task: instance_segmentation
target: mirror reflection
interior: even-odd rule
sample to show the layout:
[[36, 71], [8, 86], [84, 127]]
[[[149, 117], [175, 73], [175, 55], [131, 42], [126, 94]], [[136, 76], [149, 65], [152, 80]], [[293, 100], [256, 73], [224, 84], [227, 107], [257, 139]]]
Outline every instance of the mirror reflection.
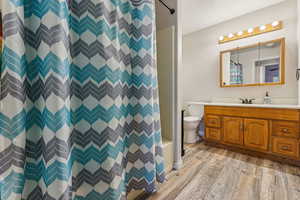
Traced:
[[284, 67], [284, 39], [280, 39], [271, 41], [234, 49], [221, 52], [221, 69], [222, 75], [221, 86], [225, 87], [236, 86], [242, 86], [278, 84], [283, 84], [283, 76], [282, 78]]

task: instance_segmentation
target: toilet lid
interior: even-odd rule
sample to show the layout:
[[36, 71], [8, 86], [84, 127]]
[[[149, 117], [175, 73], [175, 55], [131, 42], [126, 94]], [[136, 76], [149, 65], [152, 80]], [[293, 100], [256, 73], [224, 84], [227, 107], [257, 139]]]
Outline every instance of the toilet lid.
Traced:
[[184, 121], [189, 122], [193, 122], [198, 121], [201, 119], [199, 117], [191, 116], [187, 116], [189, 117], [184, 117]]

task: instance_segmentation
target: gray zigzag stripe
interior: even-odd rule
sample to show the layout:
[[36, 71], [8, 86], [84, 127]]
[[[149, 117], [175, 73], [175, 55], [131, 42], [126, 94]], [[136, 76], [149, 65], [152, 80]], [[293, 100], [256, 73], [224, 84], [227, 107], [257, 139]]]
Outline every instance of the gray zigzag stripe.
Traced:
[[99, 55], [106, 60], [113, 58], [120, 62], [122, 62], [126, 65], [130, 65], [144, 67], [148, 65], [152, 66], [154, 62], [153, 58], [148, 54], [146, 54], [142, 59], [140, 56], [136, 56], [132, 58], [132, 53], [125, 54], [122, 50], [117, 50], [111, 43], [109, 46], [105, 47], [101, 41], [96, 41], [90, 44], [88, 44], [84, 41], [82, 39], [78, 39], [71, 47], [71, 54], [73, 58], [79, 55], [80, 53], [84, 55], [89, 59], [90, 59], [96, 55]]
[[40, 79], [40, 78], [36, 80], [32, 83], [26, 79], [23, 84], [23, 82], [8, 73], [6, 73], [1, 81], [2, 88], [1, 99], [3, 99], [9, 95], [9, 94], [23, 102], [28, 98], [33, 102], [42, 97], [46, 100], [52, 93], [59, 97], [65, 100], [69, 97], [70, 91], [70, 80], [66, 80], [65, 82], [60, 81], [55, 75], [51, 75], [45, 80]]
[[116, 176], [120, 176], [121, 178], [124, 167], [120, 166], [119, 164], [115, 163], [112, 168], [111, 170], [107, 171], [106, 169], [102, 168], [100, 164], [98, 165], [99, 169], [94, 173], [92, 173], [86, 169], [81, 170], [77, 175], [76, 177], [72, 177], [73, 185], [73, 190], [77, 191], [76, 190], [83, 184], [86, 183], [92, 186], [94, 186], [101, 181], [102, 181], [108, 184], [111, 184]]
[[73, 14], [78, 17], [82, 17], [80, 16], [85, 15], [88, 13], [94, 17], [94, 18], [98, 18], [102, 16], [106, 17], [104, 18], [110, 23], [108, 24], [112, 24], [116, 22], [117, 14], [117, 10], [114, 9], [114, 10], [110, 12], [105, 6], [106, 5], [102, 2], [98, 4], [94, 4], [92, 0], [84, 0], [86, 1], [81, 1], [78, 3], [77, 1], [73, 1], [71, 2], [71, 6], [72, 14]]
[[63, 26], [64, 25], [59, 24], [50, 28], [50, 30], [46, 25], [42, 24], [41, 24], [38, 29], [34, 32], [33, 31], [26, 28], [25, 29], [25, 34], [26, 38], [25, 39], [28, 44], [32, 47], [36, 49], [38, 49], [42, 42], [43, 42], [50, 46], [56, 43], [61, 42], [62, 42], [67, 50], [69, 49], [70, 45], [70, 36], [66, 32]]
[[[64, 193], [63, 191], [62, 194], [59, 198], [50, 196], [49, 193], [47, 193], [43, 194], [42, 190], [38, 185], [29, 195], [26, 199], [26, 200], [70, 200], [72, 199], [72, 192], [71, 187], [67, 187], [67, 188]], [[25, 199], [21, 199], [24, 200], [25, 200]]]
[[114, 143], [121, 138], [124, 138], [125, 132], [123, 127], [119, 125], [118, 126], [115, 131], [108, 127], [106, 129], [100, 133], [92, 128], [85, 132], [86, 133], [81, 133], [81, 132], [75, 129], [72, 133], [72, 139], [71, 143], [74, 144], [81, 146], [83, 148], [91, 144], [91, 143], [95, 144], [99, 147], [101, 147], [107, 143], [107, 141], [110, 141]]
[[[77, 56], [81, 53], [90, 59], [91, 58], [96, 55], [98, 54], [101, 56], [106, 60], [113, 58], [117, 59], [119, 61], [121, 57], [121, 55], [112, 44], [106, 47], [103, 44], [103, 42], [97, 41], [94, 42], [90, 44], [90, 45], [86, 43], [81, 39], [79, 39], [72, 45], [71, 52], [72, 57], [76, 57]], [[130, 60], [130, 57], [129, 57], [125, 60]]]
[[154, 130], [156, 131], [160, 131], [161, 129], [160, 120], [155, 120], [154, 123]]
[[8, 73], [7, 73], [2, 77], [1, 82], [1, 93], [0, 100], [2, 100], [8, 96], [9, 94], [19, 100], [23, 102], [25, 102], [26, 98], [26, 84], [23, 84], [23, 82], [13, 76]]
[[145, 192], [148, 192], [153, 193], [154, 190], [155, 192], [155, 182], [154, 180], [151, 182], [150, 183], [146, 181], [146, 179], [144, 178], [140, 180], [138, 180], [133, 178], [129, 180], [127, 184], [127, 192], [128, 194], [131, 190], [135, 189], [133, 190], [145, 190]]
[[48, 162], [56, 156], [61, 158], [68, 159], [68, 158], [70, 154], [70, 148], [71, 146], [69, 141], [64, 141], [57, 138], [54, 138], [51, 140], [46, 144], [43, 138], [40, 138], [37, 142], [33, 142], [29, 140], [26, 140], [26, 156], [30, 158], [37, 159], [41, 157], [46, 161], [44, 162]]
[[45, 98], [46, 99], [52, 94], [54, 94], [64, 100], [68, 98], [69, 98], [71, 81], [69, 79], [64, 82], [63, 82], [58, 78], [54, 75], [52, 74], [45, 80], [44, 80], [40, 78], [31, 83], [30, 83], [26, 78], [25, 83], [27, 89], [27, 95], [30, 100], [34, 102], [35, 101], [41, 97]]
[[99, 86], [95, 85], [92, 81], [90, 81], [83, 85], [72, 82], [71, 87], [71, 93], [70, 97], [75, 96], [80, 99], [83, 100], [89, 97], [89, 96], [93, 96], [95, 99], [100, 100], [106, 96], [107, 95], [113, 99], [115, 99], [118, 97], [122, 97], [122, 98], [126, 97], [130, 98], [135, 97], [139, 99], [143, 97], [149, 100], [153, 97], [153, 89], [151, 88], [148, 89], [142, 85], [138, 88], [134, 87], [136, 86], [128, 87], [127, 85], [121, 86], [123, 85], [119, 83], [114, 86], [108, 82], [103, 83]]
[[146, 4], [153, 4], [153, 1], [149, 0], [130, 0], [133, 5], [136, 6], [140, 6]]
[[[103, 58], [107, 60], [113, 58], [117, 59], [117, 61], [120, 61], [127, 65], [133, 64], [133, 67], [138, 66], [143, 68], [147, 66], [151, 66], [154, 62], [154, 61], [151, 55], [147, 54], [143, 57], [138, 56], [138, 55], [132, 58], [132, 54], [130, 53], [126, 54], [121, 50], [117, 51], [112, 45], [105, 47], [99, 42], [98, 41], [93, 43], [89, 45], [82, 40], [80, 38], [74, 45], [74, 47], [72, 44], [72, 48], [71, 53], [73, 58], [77, 56], [81, 53], [87, 57], [90, 58], [98, 54], [102, 56]], [[100, 51], [97, 50], [100, 49]]]
[[5, 39], [10, 36], [17, 34], [21, 34], [19, 35], [24, 39], [25, 32], [24, 30], [24, 26], [23, 22], [19, 17], [17, 13], [9, 13], [3, 16], [3, 33], [4, 39]]
[[[104, 15], [106, 19], [107, 20], [111, 23], [113, 23], [115, 19], [117, 12], [118, 11], [114, 10], [111, 12], [109, 12], [106, 8], [104, 3], [94, 4], [92, 0], [86, 0], [84, 1], [80, 1], [79, 3], [76, 1], [72, 1], [70, 2], [70, 6], [72, 11], [77, 17], [81, 17], [83, 15], [87, 13], [91, 14], [96, 18], [100, 17], [100, 16]], [[149, 0], [131, 0], [132, 5], [137, 7], [142, 5], [145, 4], [153, 4], [153, 1]]]
[[150, 148], [149, 152], [145, 153], [144, 153], [140, 150], [139, 150], [134, 153], [128, 152], [126, 157], [126, 161], [132, 163], [136, 162], [137, 160], [141, 160], [142, 162], [146, 164], [148, 162], [152, 163], [153, 165], [154, 163], [154, 158], [153, 154]]
[[122, 86], [120, 83], [114, 86], [107, 82], [99, 86], [90, 81], [83, 85], [73, 82], [70, 84], [70, 80], [63, 82], [60, 79], [53, 75], [50, 75], [46, 80], [38, 79], [31, 83], [26, 79], [23, 83], [18, 79], [8, 73], [7, 72], [1, 80], [2, 90], [0, 99], [3, 99], [9, 95], [9, 94], [23, 102], [28, 98], [33, 102], [37, 100], [41, 97], [47, 99], [52, 93], [59, 97], [65, 100], [71, 96], [75, 96], [80, 99], [83, 100], [91, 95], [99, 101], [107, 95], [114, 99], [120, 96], [123, 98], [126, 96], [127, 98], [135, 97], [139, 99], [143, 97], [147, 99], [151, 99], [155, 93], [152, 88], [148, 89], [141, 85], [138, 89], [134, 86], [129, 88], [127, 85]]
[[59, 24], [50, 28], [50, 29], [44, 24], [42, 24], [38, 27], [36, 31], [34, 32], [26, 27], [24, 27], [23, 21], [20, 19], [17, 13], [10, 13], [6, 15], [5, 15], [3, 19], [4, 38], [6, 38], [16, 34], [19, 34], [26, 43], [27, 44], [36, 49], [40, 46], [42, 41], [43, 42], [50, 46], [54, 44], [62, 41], [66, 49], [69, 49], [70, 43], [70, 38], [68, 34], [66, 32], [63, 26]]
[[161, 146], [156, 145], [155, 150], [155, 155], [162, 156], [163, 156], [163, 150]]
[[129, 135], [134, 131], [138, 133], [144, 133], [148, 136], [152, 134], [153, 132], [153, 124], [147, 124], [147, 123], [143, 121], [141, 122], [133, 121], [129, 124], [127, 123], [126, 122], [124, 126], [118, 125], [116, 129], [114, 130], [108, 127], [103, 131], [100, 133], [93, 129], [92, 128], [87, 131], [83, 133], [79, 131], [75, 128], [72, 133], [72, 142], [71, 140], [72, 145], [75, 144], [80, 146], [83, 148], [87, 146], [91, 143], [93, 143], [100, 147], [101, 147], [108, 141], [110, 141], [114, 143], [120, 138], [124, 138], [125, 134]]
[[25, 153], [24, 149], [17, 146], [13, 144], [12, 143], [9, 147], [4, 150], [0, 152], [0, 175], [5, 172], [10, 168], [13, 166], [19, 167], [20, 168], [24, 168], [25, 160]]
[[149, 23], [151, 24], [146, 25], [142, 24], [141, 26], [137, 28], [136, 25], [130, 23], [130, 25], [125, 18], [121, 18], [117, 20], [119, 21], [118, 22], [120, 31], [122, 31], [124, 28], [128, 34], [128, 35], [132, 35], [136, 38], [139, 38], [143, 36], [147, 36], [146, 37], [152, 34], [153, 32], [153, 24]]

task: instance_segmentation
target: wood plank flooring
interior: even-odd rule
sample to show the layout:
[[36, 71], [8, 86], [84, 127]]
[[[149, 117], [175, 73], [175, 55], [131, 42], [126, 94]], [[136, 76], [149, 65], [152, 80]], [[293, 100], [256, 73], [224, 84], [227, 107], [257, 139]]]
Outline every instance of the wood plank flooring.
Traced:
[[189, 146], [187, 154], [184, 159], [184, 166], [181, 170], [171, 172], [167, 177], [167, 181], [159, 186], [158, 192], [148, 198], [148, 200], [300, 200], [300, 168], [288, 165], [237, 153], [222, 149], [211, 147], [202, 143], [195, 145]]

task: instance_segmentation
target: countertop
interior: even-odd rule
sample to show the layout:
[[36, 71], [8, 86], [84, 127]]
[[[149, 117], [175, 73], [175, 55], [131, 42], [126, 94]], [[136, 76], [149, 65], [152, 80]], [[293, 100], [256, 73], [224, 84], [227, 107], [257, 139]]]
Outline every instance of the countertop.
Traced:
[[193, 101], [192, 102], [188, 102], [188, 105], [200, 105], [217, 106], [225, 106], [242, 107], [252, 107], [269, 108], [276, 108], [281, 109], [279, 108], [292, 109], [300, 109], [300, 105], [296, 105], [282, 104], [251, 104], [233, 103], [229, 103], [211, 102]]

